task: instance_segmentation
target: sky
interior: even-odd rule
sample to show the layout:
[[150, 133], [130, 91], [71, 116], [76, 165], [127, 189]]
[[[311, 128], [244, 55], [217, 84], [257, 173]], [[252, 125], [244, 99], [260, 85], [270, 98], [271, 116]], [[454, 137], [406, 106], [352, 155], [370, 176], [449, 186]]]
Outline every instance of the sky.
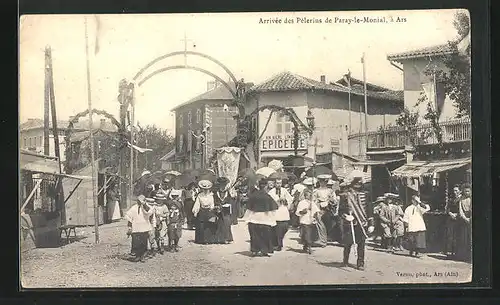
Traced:
[[[350, 69], [353, 77], [363, 79], [361, 57], [365, 53], [367, 81], [394, 89], [403, 90], [402, 72], [390, 65], [386, 58], [387, 54], [440, 44], [456, 38], [457, 34], [453, 26], [454, 10], [434, 10], [430, 11], [383, 11], [327, 12], [231, 13], [136, 15], [99, 15], [99, 31], [95, 15], [23, 15], [20, 20], [20, 90], [20, 123], [30, 118], [43, 118], [44, 84], [44, 48], [49, 45], [52, 50], [55, 100], [58, 119], [63, 120], [88, 108], [85, 39], [85, 20], [87, 18], [92, 107], [110, 112], [118, 118], [118, 82], [124, 78], [130, 79], [143, 67], [158, 56], [185, 49], [204, 53], [217, 59], [229, 68], [237, 78], [257, 84], [283, 71], [287, 71], [318, 80], [324, 74], [327, 81], [336, 81]], [[168, 71], [155, 76], [136, 89], [137, 100], [135, 118], [141, 125], [152, 124], [173, 131], [175, 124], [172, 108], [204, 92], [211, 77], [196, 71], [181, 69]], [[187, 63], [210, 71], [224, 79], [230, 79], [222, 68], [204, 59], [188, 56]], [[365, 17], [405, 18], [407, 22], [367, 23], [341, 23], [334, 20]], [[148, 72], [171, 65], [183, 65], [185, 59], [182, 55], [163, 60], [149, 68]], [[323, 23], [298, 23], [296, 18], [321, 19]], [[282, 23], [259, 23], [261, 19], [280, 19]], [[95, 55], [94, 48], [97, 35], [100, 49]], [[284, 23], [285, 19], [293, 19], [294, 24]], [[333, 23], [324, 22], [329, 17]]]

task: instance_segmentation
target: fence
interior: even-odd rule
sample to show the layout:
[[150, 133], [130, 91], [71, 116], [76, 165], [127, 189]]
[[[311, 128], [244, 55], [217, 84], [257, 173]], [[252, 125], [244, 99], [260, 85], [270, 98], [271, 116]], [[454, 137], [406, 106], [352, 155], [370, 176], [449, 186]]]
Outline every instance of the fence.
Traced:
[[[424, 123], [408, 129], [399, 126], [389, 127], [377, 131], [373, 131], [366, 133], [353, 134], [349, 136], [349, 145], [352, 147], [357, 146], [356, 142], [366, 143], [366, 137], [368, 137], [368, 148], [380, 148], [403, 147], [409, 145], [437, 144], [438, 140], [431, 123]], [[454, 119], [456, 120], [445, 121], [440, 123], [442, 131], [442, 142], [445, 143], [471, 140], [471, 123], [469, 119]]]

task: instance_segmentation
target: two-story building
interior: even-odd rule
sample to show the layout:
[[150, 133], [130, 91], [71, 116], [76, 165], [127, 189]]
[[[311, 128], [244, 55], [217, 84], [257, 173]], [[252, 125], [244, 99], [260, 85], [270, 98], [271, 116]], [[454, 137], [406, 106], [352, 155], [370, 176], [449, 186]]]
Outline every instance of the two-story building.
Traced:
[[[175, 114], [175, 137], [176, 145], [175, 154], [169, 153], [162, 158], [162, 167], [181, 171], [192, 168], [198, 169], [210, 167], [209, 163], [214, 150], [225, 145], [236, 136], [237, 130], [237, 123], [233, 116], [237, 114], [236, 106], [232, 106], [233, 101], [233, 97], [227, 88], [218, 82], [214, 81], [207, 84], [207, 91], [172, 109]], [[235, 84], [229, 81], [229, 85], [235, 90]], [[249, 83], [246, 87], [250, 88], [253, 84]], [[202, 139], [202, 134], [204, 130], [205, 139]]]
[[[319, 81], [285, 71], [251, 88], [248, 93], [246, 108], [247, 114], [264, 105], [275, 105], [287, 108], [292, 108], [302, 122], [306, 124], [309, 110], [314, 117], [315, 125], [313, 135], [309, 137], [302, 137], [299, 143], [298, 154], [313, 157], [316, 142], [316, 156], [328, 154], [331, 161], [333, 151], [355, 156], [359, 154], [360, 145], [348, 145], [349, 122], [352, 133], [357, 133], [365, 129], [367, 123], [369, 130], [375, 130], [380, 126], [394, 122], [403, 109], [403, 93], [374, 85], [367, 92], [367, 122], [365, 122], [364, 91], [355, 84], [351, 84], [351, 90], [344, 84], [337, 82], [327, 82], [325, 76], [320, 76]], [[293, 137], [293, 125], [289, 118], [280, 113], [270, 115], [271, 111], [263, 110], [257, 115], [258, 135], [262, 135], [259, 145], [260, 162], [266, 163], [273, 159], [285, 160], [289, 156], [294, 154]]]
[[[19, 130], [19, 144], [20, 148], [42, 154], [44, 153], [44, 123], [42, 119], [34, 119], [32, 118], [21, 124]], [[66, 158], [66, 143], [65, 136], [69, 121], [62, 120], [57, 122], [61, 161], [64, 165]], [[100, 121], [93, 121], [93, 127], [94, 131], [99, 129], [108, 132], [117, 132], [117, 127], [113, 124], [105, 119], [101, 119]], [[55, 143], [52, 130], [52, 120], [49, 123], [50, 132], [49, 130], [49, 156], [55, 156]], [[74, 124], [73, 131], [76, 132], [88, 131], [89, 125], [88, 120], [83, 120], [83, 119]]]

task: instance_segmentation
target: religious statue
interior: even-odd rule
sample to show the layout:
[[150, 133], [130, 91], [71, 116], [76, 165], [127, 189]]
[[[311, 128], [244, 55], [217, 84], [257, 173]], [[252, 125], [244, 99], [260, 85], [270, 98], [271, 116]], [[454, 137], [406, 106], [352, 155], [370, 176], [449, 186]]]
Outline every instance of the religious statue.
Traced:
[[[119, 91], [118, 100], [120, 104], [120, 122], [123, 127], [130, 125], [131, 121], [130, 118], [130, 114], [128, 110], [129, 106], [132, 102], [133, 94], [133, 90], [134, 86], [133, 83], [128, 83], [126, 79], [122, 79], [119, 84]], [[128, 124], [125, 122], [128, 121]]]

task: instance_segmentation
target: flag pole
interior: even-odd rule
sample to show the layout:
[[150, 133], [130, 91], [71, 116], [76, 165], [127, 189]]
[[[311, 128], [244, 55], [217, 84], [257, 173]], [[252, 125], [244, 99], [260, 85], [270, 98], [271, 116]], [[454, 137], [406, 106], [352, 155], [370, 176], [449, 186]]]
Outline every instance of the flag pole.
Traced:
[[365, 135], [366, 145], [366, 149], [368, 149], [368, 132], [367, 115], [368, 111], [367, 104], [367, 93], [366, 76], [365, 57], [365, 53], [363, 52], [362, 62], [363, 66], [363, 75], [364, 91], [364, 95], [365, 115]]
[[134, 150], [133, 146], [134, 140], [134, 125], [135, 109], [134, 92], [134, 88], [133, 87], [131, 92], [129, 91], [131, 95], [131, 112], [130, 133], [130, 174], [129, 197], [131, 202], [130, 205], [132, 205], [132, 200], [134, 185], [133, 186], [134, 160]]
[[92, 116], [91, 89], [90, 74], [89, 51], [88, 38], [87, 21], [87, 17], [85, 17], [85, 35], [86, 57], [86, 63], [87, 85], [87, 97], [88, 101], [89, 121], [89, 135], [91, 155], [92, 181], [93, 204], [94, 210], [94, 223], [95, 239], [95, 243], [99, 243], [99, 220], [98, 205], [96, 189], [96, 181], [97, 183], [96, 175], [95, 160], [94, 149], [93, 126]]

